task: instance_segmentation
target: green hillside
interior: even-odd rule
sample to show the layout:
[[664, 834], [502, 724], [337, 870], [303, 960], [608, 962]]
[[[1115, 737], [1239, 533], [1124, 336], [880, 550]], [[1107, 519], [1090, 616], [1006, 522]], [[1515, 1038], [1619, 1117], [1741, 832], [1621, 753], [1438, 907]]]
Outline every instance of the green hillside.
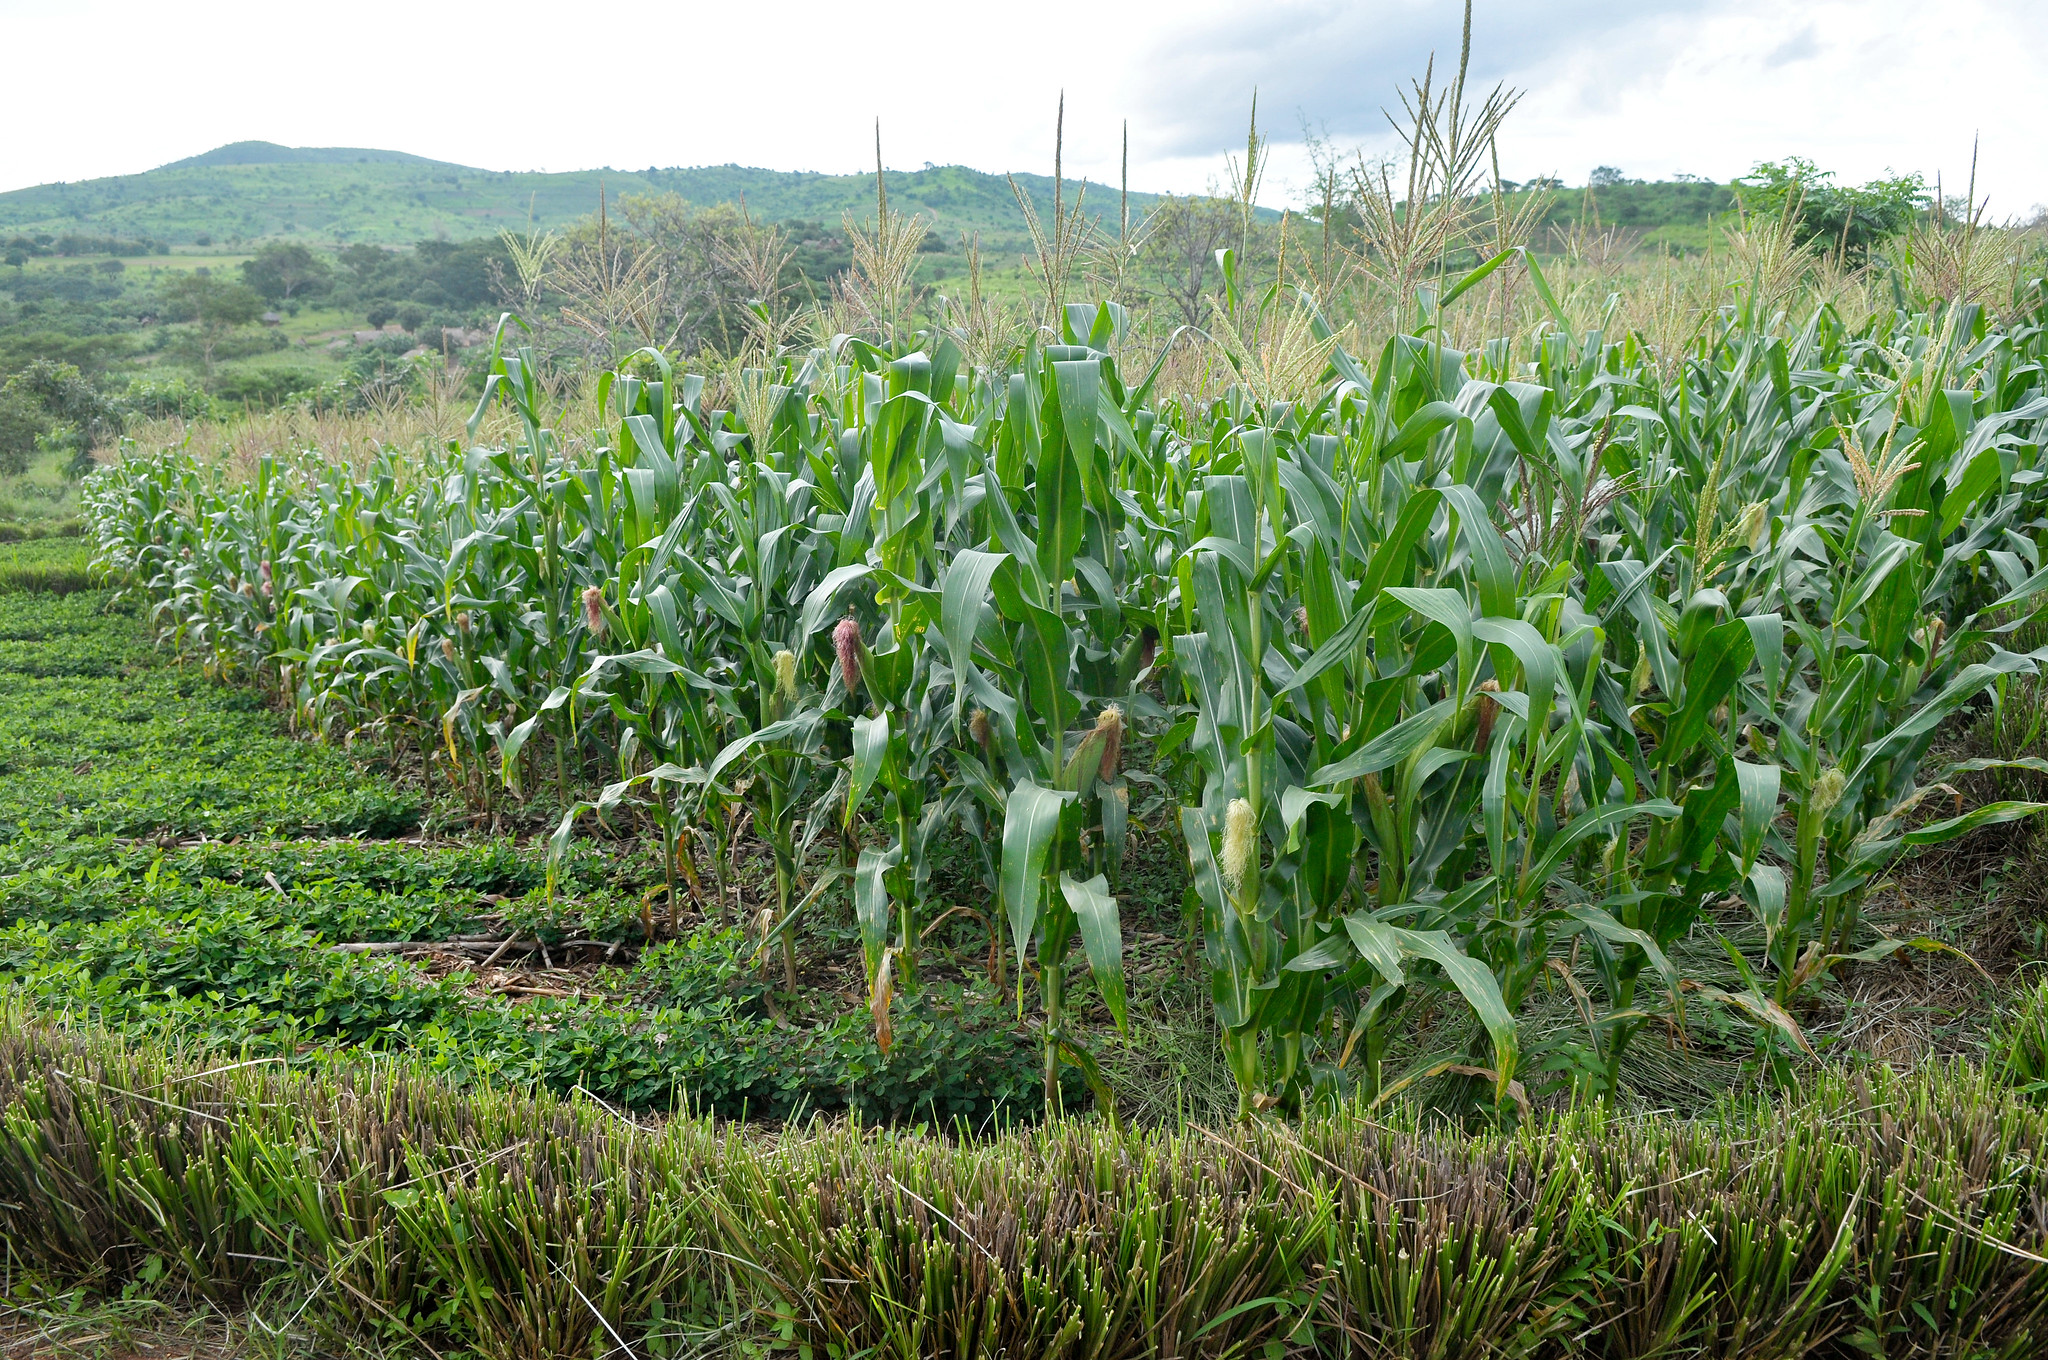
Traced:
[[[698, 204], [744, 200], [760, 219], [837, 222], [843, 212], [866, 213], [874, 203], [873, 175], [770, 171], [733, 165], [629, 171], [608, 168], [557, 173], [487, 171], [394, 152], [345, 148], [291, 148], [245, 141], [136, 175], [41, 185], [0, 194], [0, 233], [76, 233], [162, 240], [178, 246], [291, 238], [348, 243], [408, 244], [423, 239], [467, 240], [509, 228], [562, 225], [594, 211], [601, 191], [610, 196], [674, 192]], [[941, 234], [980, 230], [992, 245], [1007, 245], [1024, 232], [1024, 221], [1006, 177], [956, 166], [886, 173], [892, 207], [929, 214]], [[1050, 177], [1019, 174], [1017, 180], [1049, 216], [1054, 185]], [[1114, 214], [1117, 190], [1088, 184], [1088, 204]], [[1132, 194], [1134, 210], [1152, 205], [1157, 195]]]
[[1642, 248], [1652, 250], [1699, 251], [1718, 239], [1720, 224], [1734, 217], [1738, 201], [1732, 185], [1696, 180], [1652, 182], [1627, 181], [1604, 185], [1554, 190], [1534, 247], [1545, 252], [1560, 250], [1574, 227], [1583, 227], [1582, 235], [1613, 230]]
[[[501, 229], [561, 226], [594, 212], [601, 192], [609, 196], [673, 192], [697, 204], [744, 201], [759, 220], [837, 223], [843, 213], [870, 214], [875, 192], [873, 175], [778, 171], [732, 165], [627, 170], [607, 168], [552, 173], [489, 171], [394, 151], [363, 148], [296, 148], [251, 141], [234, 143], [139, 174], [36, 186], [0, 194], [0, 238], [18, 234], [81, 235], [218, 247], [286, 237], [318, 242], [408, 245], [421, 240], [461, 241], [496, 235]], [[1711, 219], [1734, 208], [1730, 186], [1701, 182], [1644, 184], [1626, 180], [1597, 190], [1571, 189], [1555, 193], [1545, 223], [1566, 227], [1582, 218], [1635, 233], [1647, 246], [1698, 249], [1709, 240]], [[926, 214], [949, 245], [959, 231], [980, 232], [987, 247], [1006, 251], [1024, 246], [1025, 223], [1006, 177], [957, 165], [885, 174], [892, 208]], [[1114, 219], [1118, 190], [1098, 184], [1069, 184], [1068, 195], [1084, 191], [1091, 211]], [[1016, 177], [1044, 218], [1053, 210], [1053, 181], [1047, 176], [1020, 173]], [[1133, 213], [1149, 210], [1159, 195], [1132, 193]], [[1537, 248], [1556, 248], [1546, 235]]]
[[404, 152], [364, 148], [333, 147], [321, 148], [305, 147], [293, 148], [257, 139], [227, 144], [196, 156], [170, 163], [162, 169], [179, 169], [208, 166], [294, 164], [349, 164], [379, 162], [429, 166], [453, 164]]

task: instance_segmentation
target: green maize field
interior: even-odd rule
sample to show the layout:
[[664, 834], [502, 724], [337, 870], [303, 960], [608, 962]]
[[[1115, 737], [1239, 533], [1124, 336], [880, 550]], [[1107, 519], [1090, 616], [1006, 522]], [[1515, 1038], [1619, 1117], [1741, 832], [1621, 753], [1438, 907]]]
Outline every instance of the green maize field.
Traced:
[[[1973, 303], [1898, 308], [1852, 329], [1825, 306], [1799, 323], [1737, 305], [1682, 356], [1552, 319], [1533, 344], [1451, 348], [1444, 313], [1505, 266], [1541, 271], [1510, 251], [1448, 285], [1368, 361], [1348, 354], [1307, 295], [1276, 286], [1224, 300], [1277, 340], [1217, 399], [1158, 396], [1160, 366], [1125, 371], [1114, 304], [1064, 308], [1058, 342], [1030, 340], [1002, 366], [971, 365], [947, 332], [840, 341], [735, 374], [720, 391], [651, 350], [598, 384], [599, 428], [571, 442], [551, 427], [543, 355], [501, 342], [474, 426], [498, 402], [518, 415], [511, 438], [333, 461], [265, 458], [245, 473], [184, 451], [131, 451], [85, 493], [103, 569], [132, 584], [169, 646], [264, 688], [304, 732], [379, 735], [487, 812], [550, 793], [564, 808], [549, 851], [557, 863], [588, 827], [644, 826], [663, 875], [641, 906], [649, 943], [726, 879], [744, 839], [773, 863], [749, 922], [794, 991], [800, 924], [823, 900], [849, 898], [877, 1043], [926, 974], [935, 848], [951, 837], [974, 848], [987, 984], [1035, 1014], [1048, 1104], [1071, 1067], [1106, 1111], [1116, 1100], [1072, 1005], [1082, 978], [1117, 1027], [1125, 1023], [1124, 859], [1135, 833], [1178, 838], [1220, 1040], [1243, 1110], [1389, 1098], [1450, 1073], [1466, 1107], [1527, 1106], [1518, 1018], [1535, 994], [1565, 986], [1585, 1019], [1577, 1086], [1612, 1095], [1635, 1037], [1711, 1008], [1753, 1027], [1759, 1062], [1778, 1067], [1805, 1048], [1799, 1000], [1840, 965], [1945, 944], [1873, 931], [1862, 906], [1899, 855], [2042, 810], [2024, 797], [1950, 806], [1964, 776], [2045, 768], [2036, 757], [1948, 759], [1936, 750], [1946, 720], [2031, 678], [2042, 656], [2025, 648], [2048, 586], [2036, 537], [2043, 393], [2041, 304], [1999, 319]], [[1473, 1018], [1393, 1069], [1385, 1058], [1418, 1016], [1454, 1006]], [[1696, 977], [1673, 954], [1699, 936], [1719, 936], [1732, 969]]]

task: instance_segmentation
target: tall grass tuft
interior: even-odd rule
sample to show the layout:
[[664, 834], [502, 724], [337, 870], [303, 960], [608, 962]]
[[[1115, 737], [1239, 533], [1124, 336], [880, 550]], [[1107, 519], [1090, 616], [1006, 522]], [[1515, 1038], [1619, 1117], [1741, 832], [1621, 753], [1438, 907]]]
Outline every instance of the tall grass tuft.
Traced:
[[2048, 981], [2038, 981], [2001, 1016], [1990, 1046], [1992, 1071], [2007, 1083], [2037, 1097], [2048, 1096]]

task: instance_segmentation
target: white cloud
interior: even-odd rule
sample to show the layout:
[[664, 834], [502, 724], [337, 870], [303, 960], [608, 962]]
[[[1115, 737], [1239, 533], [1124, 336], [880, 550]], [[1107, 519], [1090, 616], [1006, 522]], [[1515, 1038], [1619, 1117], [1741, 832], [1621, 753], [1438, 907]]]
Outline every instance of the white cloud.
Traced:
[[1979, 188], [1991, 195], [1993, 212], [2017, 212], [2048, 195], [2048, 146], [2038, 138], [2039, 78], [2048, 45], [2019, 0], [1951, 0], [1936, 24], [1919, 0], [1835, 0], [1791, 7], [1769, 0], [1741, 0], [1690, 21], [1653, 73], [1620, 69], [1600, 51], [1563, 77], [1522, 75], [1531, 87], [1503, 154], [1523, 167], [1554, 167], [1573, 180], [1598, 160], [1646, 177], [1681, 169], [1726, 178], [1758, 160], [1804, 154], [1855, 182], [1894, 170], [1941, 174], [1953, 190], [1968, 176], [1973, 137], [1983, 134]]
[[1809, 25], [1779, 45], [1767, 55], [1764, 61], [1765, 68], [1774, 68], [1813, 57], [1819, 54], [1820, 48], [1813, 28]]
[[[1199, 153], [1242, 133], [1245, 110], [1254, 86], [1276, 130], [1292, 129], [1301, 117], [1339, 137], [1383, 137], [1387, 127], [1381, 111], [1396, 104], [1400, 93], [1435, 55], [1435, 83], [1447, 85], [1456, 73], [1461, 33], [1461, 6], [1448, 0], [1382, 0], [1367, 5], [1328, 0], [1279, 0], [1259, 7], [1223, 4], [1186, 11], [1181, 23], [1157, 31], [1149, 58], [1140, 63], [1139, 88], [1173, 151]], [[1626, 42], [1659, 19], [1689, 6], [1689, 0], [1551, 0], [1543, 4], [1479, 2], [1467, 90], [1476, 93], [1503, 79], [1525, 84], [1528, 73], [1571, 58], [1594, 33], [1607, 45]]]
[[[0, 187], [137, 171], [235, 140], [387, 147], [495, 169], [736, 163], [845, 172], [870, 164], [876, 116], [890, 166], [959, 162], [991, 170], [1050, 170], [1055, 102], [1066, 91], [1068, 172], [1115, 180], [1122, 122], [1129, 119], [1134, 188], [1200, 190], [1239, 147], [1253, 88], [1277, 154], [1266, 191], [1276, 203], [1307, 180], [1301, 121], [1377, 150], [1390, 144], [1380, 112], [1434, 49], [1441, 71], [1457, 57], [1460, 0], [1097, 0], [1089, 5], [849, 8], [822, 0], [694, 0], [649, 11], [500, 0], [486, 7], [435, 0], [362, 0], [343, 8], [200, 0], [175, 6], [129, 0], [0, 1], [0, 30], [16, 58], [0, 93]], [[1548, 0], [1477, 0], [1472, 85], [1508, 80], [1526, 93], [1502, 140], [1503, 171], [1516, 179], [1552, 170], [1575, 182], [1600, 163], [1646, 178], [1679, 170], [1725, 178], [1760, 160], [1802, 153], [1856, 181], [1893, 169], [1964, 178], [1973, 134], [1983, 132], [1980, 184], [2005, 213], [2048, 199], [2048, 143], [2036, 135], [2048, 40], [2031, 0], [1950, 0], [1936, 20], [1919, 0]]]

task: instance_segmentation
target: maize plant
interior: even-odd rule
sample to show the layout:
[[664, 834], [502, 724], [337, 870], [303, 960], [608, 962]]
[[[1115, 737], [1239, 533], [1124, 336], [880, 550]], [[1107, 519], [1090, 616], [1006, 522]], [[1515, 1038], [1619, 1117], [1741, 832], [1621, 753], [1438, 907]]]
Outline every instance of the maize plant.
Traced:
[[1064, 960], [1076, 937], [1116, 1024], [1126, 1024], [1120, 914], [1111, 881], [1119, 875], [1129, 824], [1129, 785], [1122, 762], [1127, 710], [1145, 673], [1144, 624], [1130, 645], [1123, 645], [1132, 535], [1122, 508], [1111, 495], [1120, 458], [1143, 457], [1118, 401], [1113, 365], [1107, 356], [1078, 345], [1027, 354], [1024, 372], [1011, 376], [1003, 415], [987, 433], [960, 431], [955, 437], [974, 454], [989, 444], [977, 483], [983, 547], [959, 551], [948, 566], [941, 593], [941, 631], [952, 671], [955, 732], [963, 705], [974, 705], [956, 765], [991, 813], [1003, 815], [999, 899], [1022, 974], [1035, 958], [1042, 1009], [1046, 1099], [1056, 1101], [1059, 1064], [1072, 1061], [1099, 1090], [1101, 1073], [1068, 1016]]

